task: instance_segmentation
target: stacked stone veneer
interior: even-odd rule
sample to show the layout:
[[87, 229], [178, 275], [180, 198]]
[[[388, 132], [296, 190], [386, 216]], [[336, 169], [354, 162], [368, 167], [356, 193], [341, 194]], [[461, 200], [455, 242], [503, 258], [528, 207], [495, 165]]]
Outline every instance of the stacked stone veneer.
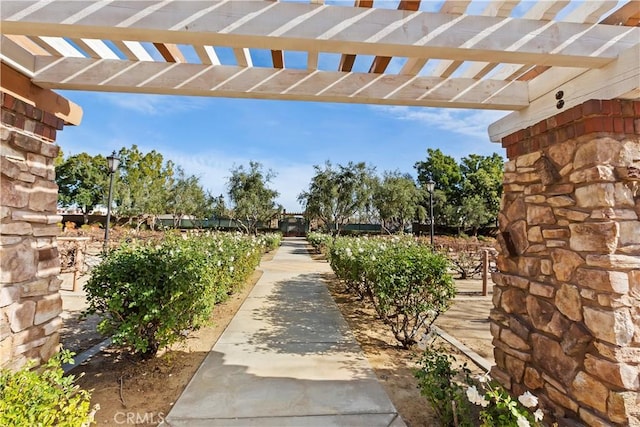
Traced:
[[6, 93], [0, 92], [1, 115], [0, 134], [0, 332], [0, 367], [18, 368], [31, 358], [39, 362], [48, 359], [58, 348], [62, 303], [59, 291], [60, 281], [57, 276], [61, 270], [56, 240], [59, 230], [57, 224], [62, 218], [56, 214], [57, 200], [57, 189], [53, 162], [59, 149], [54, 143], [56, 131], [62, 129], [64, 122], [52, 114], [45, 112]]
[[495, 273], [494, 307], [490, 316], [496, 364], [493, 375], [516, 395], [528, 390], [541, 397], [542, 403], [551, 416], [569, 425], [640, 425], [640, 237], [640, 102], [592, 100], [502, 139], [510, 160], [505, 165], [504, 192], [499, 220], [499, 273]]

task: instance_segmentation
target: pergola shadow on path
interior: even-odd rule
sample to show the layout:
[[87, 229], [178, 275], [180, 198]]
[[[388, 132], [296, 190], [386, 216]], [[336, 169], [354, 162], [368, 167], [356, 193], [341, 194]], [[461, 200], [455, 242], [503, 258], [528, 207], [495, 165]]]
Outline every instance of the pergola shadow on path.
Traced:
[[[500, 249], [490, 318], [495, 360], [493, 376], [516, 395], [527, 389], [539, 395], [546, 411], [557, 419], [572, 419], [590, 425], [640, 425], [640, 273], [640, 206], [638, 186], [640, 176], [640, 2], [592, 0], [503, 1], [445, 0], [441, 2], [356, 0], [352, 2], [228, 1], [4, 1], [0, 10], [1, 162], [0, 261], [0, 366], [20, 367], [30, 358], [45, 360], [56, 350], [60, 325], [59, 264], [54, 160], [57, 154], [56, 133], [68, 125], [80, 125], [83, 110], [51, 90], [58, 89], [417, 106], [506, 110], [512, 113], [488, 127], [491, 141], [502, 143], [507, 155], [498, 238]], [[266, 52], [270, 63], [259, 62]], [[368, 69], [358, 64], [371, 60]]]

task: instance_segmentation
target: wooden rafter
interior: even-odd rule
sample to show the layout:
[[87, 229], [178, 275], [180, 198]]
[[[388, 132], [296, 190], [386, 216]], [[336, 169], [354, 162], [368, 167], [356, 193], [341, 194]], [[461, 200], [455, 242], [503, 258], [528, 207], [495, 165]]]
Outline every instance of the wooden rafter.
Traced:
[[[356, 55], [348, 53], [350, 54], [342, 53], [338, 68], [339, 71], [348, 72], [352, 70], [355, 61]], [[367, 8], [373, 8], [373, 0], [354, 0], [354, 7]]]
[[[617, 3], [614, 1], [596, 1], [598, 2], [583, 3], [572, 12], [566, 19], [570, 22], [596, 22], [599, 16], [611, 10]], [[614, 14], [602, 20], [602, 24], [611, 25], [615, 25], [636, 26], [634, 25], [626, 25], [629, 21], [629, 17], [640, 15], [640, 1], [635, 1], [625, 5]], [[520, 81], [528, 81], [540, 75], [551, 68], [545, 65], [538, 65], [526, 71], [521, 67], [512, 71], [511, 75], [507, 76], [508, 80], [516, 79]]]
[[[565, 103], [563, 108], [567, 109], [591, 99], [609, 99], [620, 97], [624, 94], [630, 94], [635, 98], [640, 97], [639, 79], [640, 73], [640, 43], [622, 54], [618, 60], [604, 67], [587, 71], [574, 78], [566, 79], [574, 74], [572, 69], [553, 77], [554, 81], [535, 79], [529, 83], [532, 100], [527, 108], [515, 112], [497, 121], [489, 127], [489, 134], [492, 141], [499, 142], [501, 138], [518, 130], [523, 129], [545, 118], [558, 113], [555, 96], [556, 89], [562, 89], [565, 95]], [[602, 81], [607, 81], [607, 85], [602, 85]]]
[[284, 62], [284, 58], [283, 51], [281, 50], [273, 50], [271, 51], [272, 63], [274, 68], [280, 68], [280, 69], [285, 67]]
[[166, 62], [180, 62], [184, 63], [186, 60], [177, 45], [173, 44], [161, 43], [153, 43], [154, 46], [159, 52]]
[[[489, 17], [507, 17], [511, 11], [520, 1], [500, 0], [494, 0], [487, 4], [481, 15]], [[437, 65], [432, 74], [437, 76], [446, 77], [450, 76], [465, 62], [461, 60], [442, 60]]]
[[[376, 56], [373, 61], [371, 66], [369, 70], [370, 73], [384, 73], [388, 66], [392, 58], [388, 56]], [[398, 5], [398, 10], [402, 10], [414, 12], [418, 10], [420, 6], [421, 0], [401, 0]]]

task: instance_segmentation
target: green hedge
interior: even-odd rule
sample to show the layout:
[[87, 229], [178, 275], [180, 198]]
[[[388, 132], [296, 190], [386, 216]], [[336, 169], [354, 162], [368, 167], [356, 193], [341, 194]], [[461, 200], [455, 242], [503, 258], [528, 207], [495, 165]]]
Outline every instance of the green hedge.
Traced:
[[237, 234], [211, 233], [187, 234], [169, 234], [161, 242], [137, 243], [123, 246], [109, 253], [100, 265], [95, 268], [85, 288], [87, 292], [89, 307], [86, 314], [101, 313], [107, 315], [98, 326], [99, 331], [112, 337], [115, 344], [125, 346], [133, 353], [145, 358], [153, 357], [158, 350], [186, 338], [185, 331], [194, 330], [208, 323], [213, 306], [225, 299], [247, 280], [258, 265], [266, 244], [266, 238]]

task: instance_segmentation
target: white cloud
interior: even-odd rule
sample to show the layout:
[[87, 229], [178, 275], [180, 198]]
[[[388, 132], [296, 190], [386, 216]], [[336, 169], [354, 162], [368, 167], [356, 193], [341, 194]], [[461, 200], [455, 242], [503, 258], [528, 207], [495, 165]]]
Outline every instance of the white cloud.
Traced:
[[372, 106], [373, 109], [401, 120], [406, 120], [420, 122], [430, 127], [445, 131], [452, 132], [482, 140], [488, 140], [487, 130], [487, 126], [509, 113], [504, 111], [453, 109], [405, 107], [399, 106]]
[[181, 112], [199, 109], [203, 107], [205, 101], [199, 98], [162, 95], [114, 93], [101, 93], [97, 95], [99, 99], [116, 107], [132, 111], [150, 116], [156, 116], [174, 114]]

